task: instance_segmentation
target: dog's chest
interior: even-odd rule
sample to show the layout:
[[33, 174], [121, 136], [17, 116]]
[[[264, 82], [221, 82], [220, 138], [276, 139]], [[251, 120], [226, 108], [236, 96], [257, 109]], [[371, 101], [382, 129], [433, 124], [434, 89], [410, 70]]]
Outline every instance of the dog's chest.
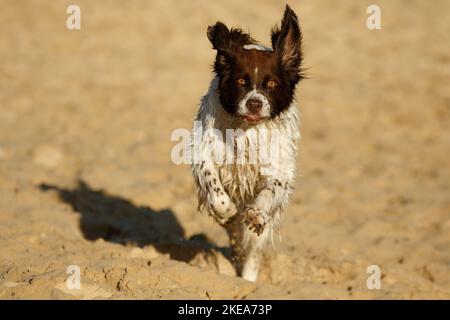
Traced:
[[262, 133], [257, 130], [251, 130], [243, 131], [229, 140], [224, 141], [224, 149], [229, 151], [227, 159], [227, 154], [223, 154], [221, 163], [216, 165], [222, 184], [227, 192], [235, 203], [239, 206], [239, 204], [244, 204], [253, 201], [258, 193], [264, 188], [266, 178], [261, 169], [267, 166], [267, 159], [262, 156], [271, 150], [260, 150], [268, 146], [263, 137], [269, 135], [267, 128], [263, 128]]
[[259, 166], [254, 164], [244, 164], [240, 165], [236, 164], [223, 164], [218, 167], [220, 178], [225, 189], [232, 199], [237, 205], [246, 203], [255, 199], [255, 197], [258, 193], [263, 183], [261, 173], [260, 175]]

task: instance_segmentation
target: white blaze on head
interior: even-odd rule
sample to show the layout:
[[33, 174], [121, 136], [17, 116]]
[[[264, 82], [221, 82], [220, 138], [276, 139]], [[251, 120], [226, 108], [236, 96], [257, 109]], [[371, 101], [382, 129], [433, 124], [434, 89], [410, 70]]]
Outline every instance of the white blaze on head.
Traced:
[[243, 48], [246, 50], [250, 50], [255, 49], [253, 50], [268, 51], [273, 51], [273, 49], [259, 44], [248, 44], [243, 46]]

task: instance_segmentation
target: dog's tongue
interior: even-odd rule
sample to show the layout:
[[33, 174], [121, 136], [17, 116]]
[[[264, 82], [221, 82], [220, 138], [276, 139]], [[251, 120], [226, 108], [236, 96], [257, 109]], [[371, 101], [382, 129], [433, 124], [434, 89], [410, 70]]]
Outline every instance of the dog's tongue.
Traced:
[[244, 117], [247, 121], [252, 122], [257, 122], [261, 121], [262, 118], [261, 117], [256, 115], [246, 114]]

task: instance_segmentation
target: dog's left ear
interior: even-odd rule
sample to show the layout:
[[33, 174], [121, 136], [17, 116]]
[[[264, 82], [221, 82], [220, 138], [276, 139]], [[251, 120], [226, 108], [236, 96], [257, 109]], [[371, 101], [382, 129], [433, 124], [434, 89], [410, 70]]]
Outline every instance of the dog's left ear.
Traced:
[[286, 7], [282, 21], [281, 28], [275, 28], [272, 30], [271, 39], [273, 49], [276, 54], [278, 54], [283, 70], [288, 74], [290, 80], [295, 84], [302, 78], [300, 68], [303, 56], [301, 46], [302, 36], [297, 17], [293, 10], [287, 5]]

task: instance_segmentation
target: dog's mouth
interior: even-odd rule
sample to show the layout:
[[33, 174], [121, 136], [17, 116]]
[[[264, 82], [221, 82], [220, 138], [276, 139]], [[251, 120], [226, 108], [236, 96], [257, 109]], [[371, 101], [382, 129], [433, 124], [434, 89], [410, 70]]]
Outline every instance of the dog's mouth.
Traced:
[[253, 124], [257, 124], [263, 121], [263, 120], [267, 118], [259, 115], [250, 114], [246, 114], [242, 116], [244, 120], [248, 123]]

